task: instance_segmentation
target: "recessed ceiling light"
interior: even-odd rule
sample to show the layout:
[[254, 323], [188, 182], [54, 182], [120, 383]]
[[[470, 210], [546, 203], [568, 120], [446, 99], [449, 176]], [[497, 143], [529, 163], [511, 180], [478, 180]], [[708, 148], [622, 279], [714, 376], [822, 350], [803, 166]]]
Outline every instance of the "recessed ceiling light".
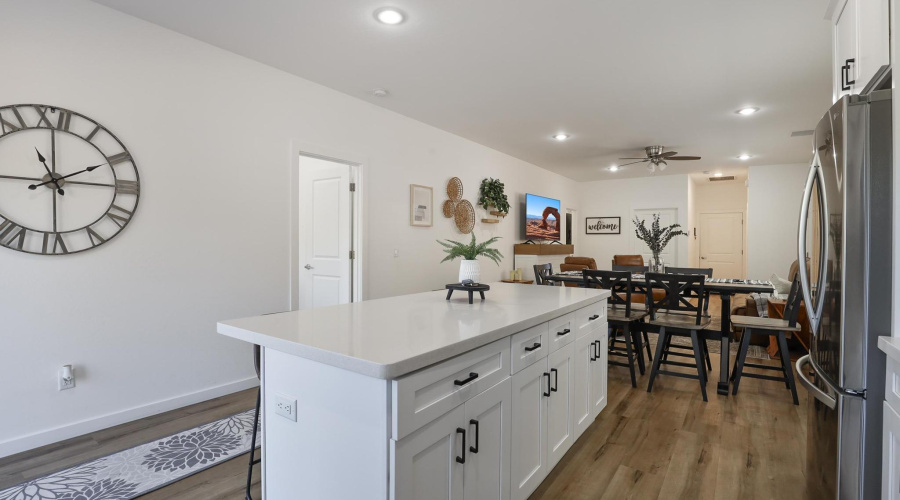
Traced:
[[714, 177], [722, 177], [723, 174], [720, 172], [716, 172], [714, 175]]
[[621, 169], [617, 165], [613, 165], [607, 168], [607, 170], [611, 172], [616, 172]]
[[744, 161], [745, 161], [751, 158], [752, 156], [748, 154], [742, 154], [738, 156], [737, 159]]
[[760, 110], [760, 108], [756, 107], [745, 107], [736, 111], [736, 113], [741, 115], [748, 116], [754, 114]]
[[563, 133], [558, 133], [554, 135], [553, 136], [554, 139], [560, 141], [564, 141], [568, 139], [570, 135]]
[[405, 19], [405, 15], [398, 9], [390, 7], [385, 7], [375, 11], [375, 18], [380, 22], [384, 24], [393, 25], [401, 24]]
[[372, 95], [376, 97], [385, 97], [388, 95], [388, 91], [382, 88], [377, 88], [372, 90]]

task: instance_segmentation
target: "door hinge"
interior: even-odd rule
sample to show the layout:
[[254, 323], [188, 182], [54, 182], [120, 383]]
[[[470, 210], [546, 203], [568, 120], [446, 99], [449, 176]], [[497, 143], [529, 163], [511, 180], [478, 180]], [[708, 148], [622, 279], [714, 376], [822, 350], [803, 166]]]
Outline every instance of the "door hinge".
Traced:
[[355, 259], [355, 252], [354, 250], [350, 250], [349, 255], [350, 260]]
[[351, 192], [355, 192], [356, 190], [356, 184], [355, 182], [351, 182], [349, 185], [349, 191]]

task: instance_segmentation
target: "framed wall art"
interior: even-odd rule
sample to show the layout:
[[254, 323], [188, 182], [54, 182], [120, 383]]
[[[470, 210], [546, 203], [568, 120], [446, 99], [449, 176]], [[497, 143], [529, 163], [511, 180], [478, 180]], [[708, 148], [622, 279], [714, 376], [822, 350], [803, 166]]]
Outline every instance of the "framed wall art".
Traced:
[[432, 187], [410, 184], [410, 226], [431, 227], [433, 224], [433, 191]]

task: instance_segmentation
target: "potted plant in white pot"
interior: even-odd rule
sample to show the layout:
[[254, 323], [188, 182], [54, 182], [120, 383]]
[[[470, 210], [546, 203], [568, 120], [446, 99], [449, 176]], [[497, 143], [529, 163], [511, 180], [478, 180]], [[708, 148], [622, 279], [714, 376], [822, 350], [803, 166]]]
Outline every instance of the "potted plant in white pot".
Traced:
[[639, 220], [636, 216], [633, 221], [637, 238], [645, 242], [652, 253], [652, 257], [648, 267], [650, 271], [660, 273], [664, 272], [665, 265], [660, 256], [662, 252], [669, 242], [676, 236], [683, 235], [688, 237], [688, 233], [680, 230], [680, 224], [673, 224], [664, 228], [660, 228], [660, 218], [659, 214], [654, 214], [651, 228], [647, 228], [644, 220]]
[[489, 247], [499, 239], [499, 237], [493, 237], [481, 243], [477, 243], [475, 235], [473, 233], [471, 242], [467, 244], [451, 240], [442, 241], [437, 239], [438, 243], [444, 247], [444, 251], [447, 255], [441, 262], [451, 261], [457, 258], [462, 258], [459, 273], [459, 282], [469, 279], [476, 283], [480, 281], [480, 266], [478, 261], [476, 260], [478, 256], [484, 256], [492, 260], [499, 266], [500, 260], [504, 257], [498, 250]]

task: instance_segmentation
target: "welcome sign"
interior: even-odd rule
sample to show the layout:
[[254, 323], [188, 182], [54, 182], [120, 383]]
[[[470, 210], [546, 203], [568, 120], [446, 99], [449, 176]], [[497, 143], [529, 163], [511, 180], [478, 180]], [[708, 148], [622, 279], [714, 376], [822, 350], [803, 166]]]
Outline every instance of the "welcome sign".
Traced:
[[586, 217], [586, 234], [621, 234], [621, 217]]

